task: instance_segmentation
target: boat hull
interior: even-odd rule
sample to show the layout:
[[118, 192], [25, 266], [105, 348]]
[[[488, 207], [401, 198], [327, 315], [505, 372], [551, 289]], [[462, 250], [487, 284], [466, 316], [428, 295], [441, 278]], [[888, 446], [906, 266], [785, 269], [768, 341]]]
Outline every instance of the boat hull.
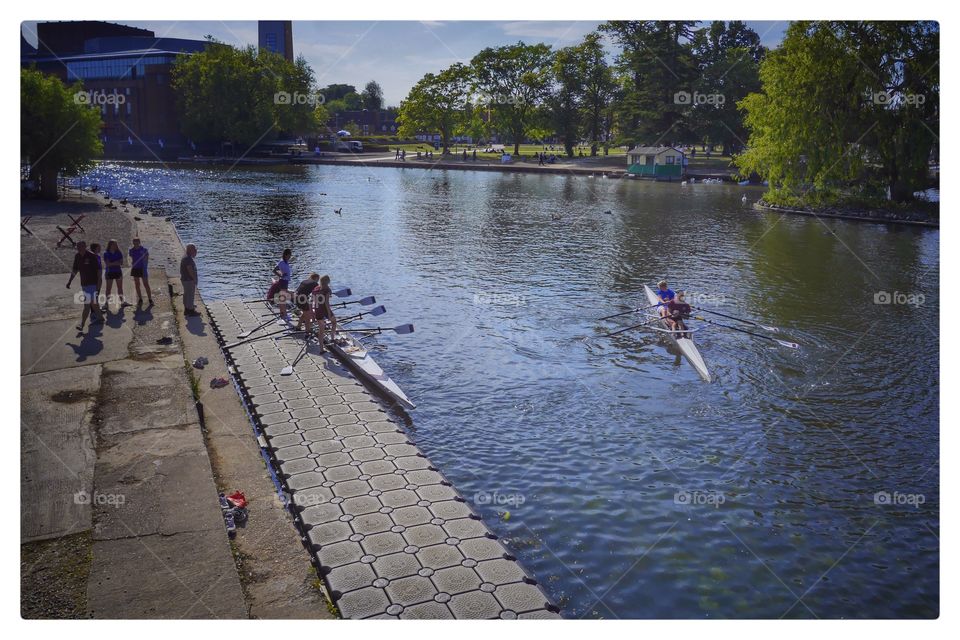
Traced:
[[393, 400], [405, 408], [414, 409], [415, 405], [373, 359], [363, 345], [349, 332], [338, 330], [335, 340], [326, 347], [366, 383], [373, 387], [382, 395]]
[[[678, 338], [672, 333], [664, 333], [680, 350], [682, 354], [705, 382], [711, 382], [711, 375], [700, 353], [692, 339], [688, 338]], [[650, 305], [658, 304], [659, 299], [649, 286], [644, 285], [645, 294]], [[665, 320], [660, 320], [659, 324], [665, 329], [671, 329]], [[653, 313], [659, 312], [656, 308]]]

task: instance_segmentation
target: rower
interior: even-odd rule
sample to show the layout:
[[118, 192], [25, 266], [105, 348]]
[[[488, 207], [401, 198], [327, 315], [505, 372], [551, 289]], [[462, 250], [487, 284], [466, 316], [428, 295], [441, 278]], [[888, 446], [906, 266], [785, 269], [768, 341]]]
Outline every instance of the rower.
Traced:
[[330, 299], [333, 294], [329, 285], [330, 279], [329, 275], [324, 275], [319, 281], [319, 285], [314, 288], [312, 293], [316, 311], [319, 341], [321, 353], [325, 351], [325, 334], [327, 322], [330, 324], [331, 340], [336, 339], [337, 323], [336, 318], [330, 305]]
[[666, 280], [661, 280], [658, 284], [658, 288], [656, 295], [659, 301], [657, 306], [660, 317], [664, 317], [668, 314], [666, 305], [672, 301], [673, 301], [676, 296], [675, 292], [669, 288]]
[[312, 301], [312, 293], [317, 288], [320, 278], [319, 274], [313, 272], [309, 277], [298, 285], [292, 300], [301, 313], [296, 328], [298, 332], [303, 325], [309, 339], [311, 332], [311, 322], [313, 318]]
[[[283, 251], [282, 258], [275, 267], [273, 272], [278, 278], [274, 295], [279, 298], [278, 302], [281, 322], [286, 323], [290, 321], [287, 315], [287, 307], [286, 303], [289, 294], [288, 290], [291, 274], [291, 270], [289, 262], [292, 255], [292, 250], [288, 248]], [[268, 298], [274, 298], [269, 293]]]
[[[664, 317], [669, 328], [674, 331], [686, 331], [687, 329], [684, 320], [689, 319], [692, 309], [690, 305], [685, 302], [685, 291], [678, 291], [674, 299], [667, 303], [665, 308], [666, 314]], [[687, 333], [680, 333], [677, 337], [684, 338], [688, 338], [691, 336]]]

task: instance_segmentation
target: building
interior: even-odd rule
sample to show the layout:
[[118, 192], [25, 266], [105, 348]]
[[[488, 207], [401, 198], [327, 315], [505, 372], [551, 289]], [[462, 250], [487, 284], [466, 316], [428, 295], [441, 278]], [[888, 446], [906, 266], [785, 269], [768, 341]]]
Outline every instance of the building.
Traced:
[[294, 61], [293, 48], [292, 21], [258, 21], [258, 46], [260, 50], [267, 50], [282, 55], [287, 61]]
[[334, 132], [344, 128], [348, 123], [354, 123], [358, 129], [358, 135], [367, 136], [395, 136], [398, 126], [396, 119], [397, 113], [392, 110], [348, 110], [329, 114], [328, 127]]
[[668, 179], [679, 178], [683, 175], [686, 163], [685, 154], [680, 150], [674, 147], [666, 146], [649, 147], [637, 146], [627, 152], [628, 173], [635, 176], [650, 177], [657, 179]]
[[70, 22], [44, 22], [37, 25], [38, 47], [21, 47], [21, 64], [55, 75], [68, 84], [82, 82], [84, 90], [77, 98], [100, 106], [105, 158], [169, 159], [194, 153], [190, 143], [181, 133], [176, 110], [176, 97], [170, 82], [171, 67], [178, 56], [202, 51], [212, 44], [206, 41], [171, 38], [156, 38], [153, 31], [100, 21], [74, 21]]

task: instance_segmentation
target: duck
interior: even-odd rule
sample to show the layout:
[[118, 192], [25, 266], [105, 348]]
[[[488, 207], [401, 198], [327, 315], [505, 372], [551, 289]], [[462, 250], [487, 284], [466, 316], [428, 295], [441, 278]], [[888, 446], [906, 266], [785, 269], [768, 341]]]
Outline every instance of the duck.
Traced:
[[335, 209], [334, 208], [334, 213], [338, 214], [337, 215], [342, 217], [342, 206], [341, 208]]

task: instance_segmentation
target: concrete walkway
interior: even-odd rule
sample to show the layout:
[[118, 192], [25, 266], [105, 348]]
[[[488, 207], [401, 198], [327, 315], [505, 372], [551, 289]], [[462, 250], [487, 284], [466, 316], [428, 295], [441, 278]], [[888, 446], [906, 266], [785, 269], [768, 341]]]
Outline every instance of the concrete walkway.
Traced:
[[[289, 493], [300, 525], [341, 615], [346, 618], [559, 618], [556, 607], [445, 478], [415, 446], [377, 398], [367, 391], [340, 362], [311, 348], [289, 376], [280, 376], [280, 370], [300, 353], [302, 341], [281, 338], [260, 340], [231, 348], [227, 353], [240, 392], [262, 437], [262, 443]], [[266, 307], [233, 301], [209, 304], [208, 308], [221, 344], [235, 342], [240, 334], [262, 323]]]
[[[292, 522], [277, 498], [240, 402], [231, 389], [210, 390], [209, 377], [226, 374], [214, 337], [195, 318], [186, 323], [178, 298], [169, 296], [182, 246], [171, 224], [130, 207], [105, 208], [99, 196], [82, 195], [54, 203], [22, 202], [22, 214], [36, 216], [28, 223], [33, 235], [21, 232], [21, 611], [23, 617], [171, 618], [332, 617]], [[72, 297], [80, 288], [64, 289], [74, 251], [69, 245], [57, 249], [57, 225], [68, 226], [67, 213], [88, 215], [75, 238], [102, 242], [114, 237], [125, 247], [136, 233], [151, 251], [153, 307], [109, 307], [106, 324], [76, 331], [81, 308]], [[250, 521], [230, 547], [217, 498], [218, 490], [242, 489], [250, 501]], [[192, 371], [196, 374], [207, 430], [202, 429], [192, 387]], [[207, 355], [213, 366], [202, 372], [187, 369], [195, 354]], [[125, 268], [126, 295], [136, 297]], [[172, 344], [158, 345], [157, 338], [172, 337]]]

